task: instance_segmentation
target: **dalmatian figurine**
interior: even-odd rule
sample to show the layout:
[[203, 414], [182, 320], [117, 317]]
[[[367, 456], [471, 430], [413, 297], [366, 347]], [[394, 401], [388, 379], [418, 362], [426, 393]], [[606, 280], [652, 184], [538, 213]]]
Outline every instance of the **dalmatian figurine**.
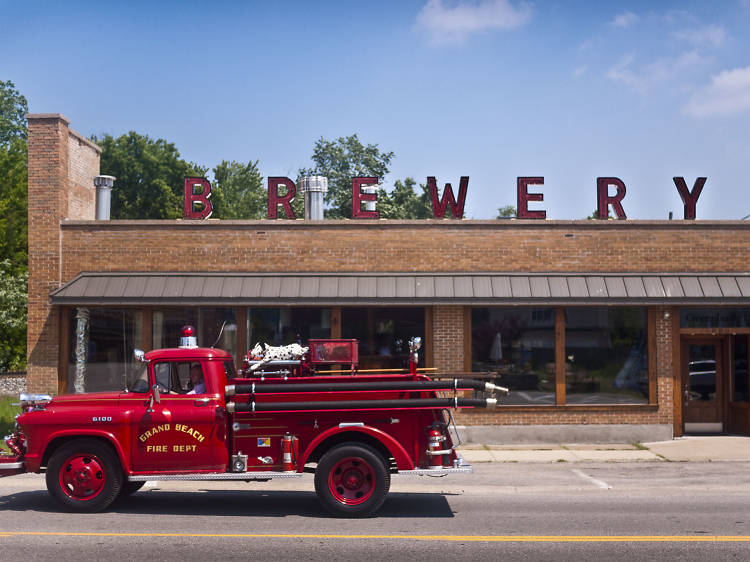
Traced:
[[308, 352], [309, 347], [300, 345], [295, 343], [284, 346], [270, 346], [267, 344], [258, 342], [251, 351], [252, 357], [261, 357], [260, 362], [255, 364], [250, 367], [251, 371], [255, 371], [263, 365], [274, 360], [289, 360], [300, 359], [304, 354]]

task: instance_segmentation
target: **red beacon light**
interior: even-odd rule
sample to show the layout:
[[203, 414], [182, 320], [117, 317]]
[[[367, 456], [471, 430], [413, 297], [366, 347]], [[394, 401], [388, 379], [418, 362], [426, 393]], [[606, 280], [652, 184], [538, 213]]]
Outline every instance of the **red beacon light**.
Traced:
[[182, 326], [182, 334], [180, 338], [179, 348], [194, 348], [198, 347], [197, 343], [197, 339], [195, 335], [195, 331], [194, 327], [189, 325]]

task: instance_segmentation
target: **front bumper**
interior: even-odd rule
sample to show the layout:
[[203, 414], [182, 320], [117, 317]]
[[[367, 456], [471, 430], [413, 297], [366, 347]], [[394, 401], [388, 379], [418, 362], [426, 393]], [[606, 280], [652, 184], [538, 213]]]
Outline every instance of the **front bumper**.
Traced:
[[0, 454], [0, 477], [11, 476], [25, 472], [24, 467], [24, 463], [18, 456], [12, 455], [6, 455]]

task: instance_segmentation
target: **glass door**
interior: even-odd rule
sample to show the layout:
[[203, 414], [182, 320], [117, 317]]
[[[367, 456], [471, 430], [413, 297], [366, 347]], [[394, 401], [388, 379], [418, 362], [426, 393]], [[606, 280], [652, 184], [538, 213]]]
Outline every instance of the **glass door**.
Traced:
[[683, 411], [684, 428], [686, 433], [707, 433], [723, 431], [724, 414], [723, 409], [722, 340], [717, 338], [696, 340], [698, 339], [683, 340], [683, 377], [682, 381]]

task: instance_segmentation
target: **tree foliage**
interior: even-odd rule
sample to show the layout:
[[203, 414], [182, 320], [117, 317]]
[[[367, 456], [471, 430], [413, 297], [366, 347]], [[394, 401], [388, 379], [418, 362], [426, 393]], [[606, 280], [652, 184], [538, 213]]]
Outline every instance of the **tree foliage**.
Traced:
[[299, 176], [319, 175], [327, 177], [329, 189], [324, 201], [331, 206], [325, 210], [325, 217], [331, 219], [350, 218], [352, 211], [352, 177], [377, 177], [381, 183], [389, 171], [389, 164], [394, 156], [394, 152], [382, 152], [375, 144], [362, 145], [357, 135], [354, 134], [348, 137], [340, 137], [332, 142], [321, 137], [315, 144], [312, 157], [314, 167], [300, 169]]
[[27, 102], [10, 81], [0, 81], [0, 371], [24, 369], [26, 362], [26, 344], [28, 257], [27, 253], [28, 239], [27, 151], [27, 125], [25, 116], [28, 112]]
[[26, 98], [16, 90], [13, 82], [9, 81], [0, 81], [0, 146], [4, 146], [9, 144], [16, 139], [26, 140], [27, 136], [27, 125], [25, 116], [28, 112], [28, 106]]
[[258, 169], [258, 161], [245, 163], [223, 160], [220, 164], [213, 168], [214, 181], [212, 185], [212, 194], [211, 201], [214, 207], [213, 217], [224, 219], [260, 219], [265, 217], [267, 206], [267, 192], [263, 184], [263, 177]]
[[27, 271], [28, 267], [28, 209], [27, 178], [27, 144], [24, 138], [14, 138], [5, 146], [0, 146], [0, 260], [9, 260], [7, 270], [15, 275]]
[[496, 217], [497, 219], [506, 218], [513, 218], [517, 217], [517, 211], [515, 207], [511, 205], [507, 205], [502, 207], [498, 208], [498, 213]]
[[6, 270], [15, 275], [27, 271], [28, 211], [27, 176], [27, 126], [25, 115], [29, 112], [25, 97], [18, 92], [11, 81], [0, 82], [0, 260], [9, 260]]
[[27, 295], [28, 272], [13, 273], [9, 260], [1, 260], [0, 265], [0, 372], [24, 369], [26, 364]]
[[408, 176], [404, 181], [396, 180], [393, 190], [389, 193], [381, 188], [378, 192], [377, 208], [381, 218], [392, 219], [426, 219], [434, 217], [430, 195], [426, 185], [419, 184], [420, 193], [415, 192], [416, 181]]
[[152, 139], [148, 136], [132, 131], [117, 138], [107, 134], [100, 138], [92, 137], [93, 142], [97, 143], [102, 149], [100, 168], [103, 174], [111, 175], [117, 178], [111, 197], [111, 215], [113, 219], [168, 219], [181, 218], [183, 214], [184, 184], [184, 177], [204, 177], [208, 168], [182, 159], [174, 144], [162, 139]]

